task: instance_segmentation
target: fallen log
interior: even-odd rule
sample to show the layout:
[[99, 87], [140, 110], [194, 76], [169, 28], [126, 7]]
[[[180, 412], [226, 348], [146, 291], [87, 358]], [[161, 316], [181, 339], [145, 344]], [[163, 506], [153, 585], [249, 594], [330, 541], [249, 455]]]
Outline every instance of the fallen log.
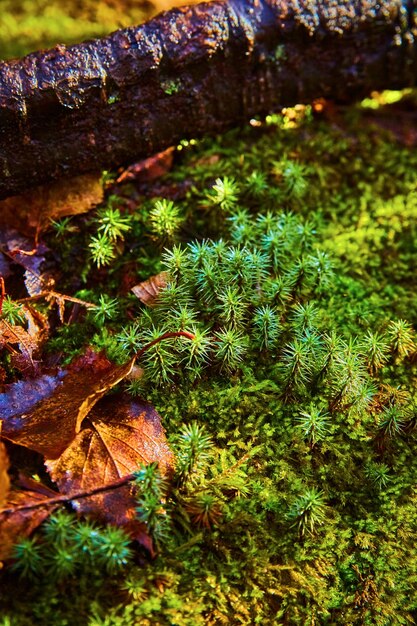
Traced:
[[164, 12], [142, 26], [118, 31], [105, 38], [67, 47], [61, 44], [47, 51], [33, 53], [19, 60], [0, 63], [0, 198], [16, 194], [30, 186], [59, 178], [113, 167], [146, 157], [182, 139], [221, 131], [255, 116], [321, 97], [347, 102], [360, 98], [374, 90], [415, 86], [417, 81], [417, 0], [219, 0]]

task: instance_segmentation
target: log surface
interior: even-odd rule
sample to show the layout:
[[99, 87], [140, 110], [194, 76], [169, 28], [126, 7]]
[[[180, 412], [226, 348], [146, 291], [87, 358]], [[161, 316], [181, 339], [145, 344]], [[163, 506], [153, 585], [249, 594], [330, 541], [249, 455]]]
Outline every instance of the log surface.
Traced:
[[60, 178], [117, 166], [151, 155], [183, 139], [219, 132], [253, 117], [323, 96], [345, 102], [357, 100], [373, 90], [410, 88], [417, 84], [417, 0], [217, 0], [165, 12], [143, 25], [118, 31], [105, 38], [68, 47], [59, 45], [50, 50], [33, 53], [19, 60], [0, 63], [0, 198], [16, 194], [31, 186]]

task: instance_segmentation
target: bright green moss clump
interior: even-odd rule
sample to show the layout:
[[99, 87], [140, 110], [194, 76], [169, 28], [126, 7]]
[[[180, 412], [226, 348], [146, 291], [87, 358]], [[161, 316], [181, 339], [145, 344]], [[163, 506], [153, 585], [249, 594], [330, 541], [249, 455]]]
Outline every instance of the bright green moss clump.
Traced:
[[[166, 331], [192, 330], [196, 337], [192, 342], [179, 339], [158, 343], [143, 357], [144, 378], [128, 384], [129, 391], [151, 401], [160, 413], [178, 460], [172, 486], [166, 485], [153, 465], [139, 470], [138, 518], [147, 523], [158, 550], [156, 559], [112, 536], [122, 554], [115, 566], [100, 553], [106, 531], [71, 519], [66, 541], [74, 560], [70, 568], [63, 549], [57, 557], [47, 532], [57, 532], [59, 515], [33, 541], [17, 545], [22, 592], [17, 599], [11, 591], [19, 574], [5, 572], [2, 583], [1, 624], [83, 625], [94, 626], [241, 624], [386, 625], [412, 623], [417, 617], [416, 409], [416, 341], [417, 309], [413, 271], [416, 266], [417, 154], [374, 126], [360, 108], [347, 111], [335, 124], [314, 118], [308, 106], [268, 119], [267, 123], [202, 142], [183, 143], [173, 170], [157, 183], [157, 193], [141, 188], [137, 211], [128, 210], [138, 193], [127, 185], [94, 215], [57, 223], [49, 241], [63, 269], [62, 289], [99, 305], [73, 326], [60, 328], [48, 349], [65, 352], [68, 359], [89, 342], [121, 361]], [[168, 272], [168, 282], [152, 308], [142, 305], [126, 288], [162, 270]], [[94, 543], [93, 555], [82, 562], [81, 541]], [[31, 578], [30, 558], [40, 570]], [[18, 316], [18, 310], [8, 305], [9, 315]]]

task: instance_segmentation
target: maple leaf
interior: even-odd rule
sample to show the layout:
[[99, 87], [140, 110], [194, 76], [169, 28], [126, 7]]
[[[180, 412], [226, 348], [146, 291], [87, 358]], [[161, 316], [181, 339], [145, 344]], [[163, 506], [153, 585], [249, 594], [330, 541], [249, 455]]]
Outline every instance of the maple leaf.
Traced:
[[[42, 377], [38, 380], [28, 380], [11, 385], [6, 393], [0, 395], [0, 415], [3, 420], [3, 437], [13, 442], [38, 452], [49, 458], [58, 458], [80, 430], [82, 421], [100, 398], [128, 375], [134, 365], [134, 358], [120, 366], [110, 363], [106, 358], [91, 351], [87, 351], [86, 355], [74, 362], [68, 370], [60, 372], [54, 377]], [[26, 399], [29, 394], [31, 405]]]
[[[47, 503], [48, 499], [58, 494], [44, 485], [40, 485], [33, 480], [26, 478], [25, 483], [26, 489], [22, 490], [11, 490], [2, 510], [0, 510], [0, 560], [5, 560], [10, 558], [13, 547], [17, 540], [22, 537], [27, 537], [57, 508], [56, 504]], [[25, 509], [17, 508], [23, 505], [29, 506], [46, 501], [42, 507], [31, 509], [29, 508]]]
[[[151, 405], [138, 402], [123, 393], [102, 399], [90, 412], [83, 428], [59, 459], [47, 459], [46, 467], [61, 493], [68, 494], [93, 489], [100, 485], [105, 485], [136, 471], [140, 465], [158, 461], [161, 472], [168, 475], [172, 472], [174, 459], [167, 442], [159, 415]], [[133, 537], [152, 551], [152, 545], [145, 526], [136, 519], [136, 503], [132, 485], [124, 485], [117, 489], [73, 501], [78, 512], [92, 516], [101, 521], [121, 526]]]
[[159, 274], [155, 275], [133, 287], [131, 290], [138, 299], [143, 303], [151, 307], [155, 305], [157, 299], [161, 291], [166, 287], [169, 277], [169, 272], [160, 272]]

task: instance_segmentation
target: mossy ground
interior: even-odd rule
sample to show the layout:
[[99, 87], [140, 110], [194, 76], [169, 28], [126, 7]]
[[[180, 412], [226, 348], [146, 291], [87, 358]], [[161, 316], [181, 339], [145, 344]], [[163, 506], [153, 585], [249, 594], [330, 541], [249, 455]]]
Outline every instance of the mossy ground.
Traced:
[[[150, 185], [123, 185], [110, 202], [129, 218], [130, 230], [118, 239], [112, 262], [97, 269], [88, 247], [102, 225], [100, 213], [71, 219], [69, 228], [48, 234], [52, 263], [59, 263], [62, 271], [60, 291], [98, 303], [100, 294], [117, 301], [117, 310], [101, 317], [90, 313], [75, 324], [58, 328], [47, 349], [52, 353], [63, 353], [63, 363], [87, 345], [105, 349], [112, 358], [123, 360], [141, 339], [141, 331], [177, 323], [179, 317], [157, 307], [150, 319], [129, 288], [162, 269], [163, 249], [209, 239], [272, 254], [267, 230], [261, 230], [259, 217], [269, 215], [272, 224], [284, 215], [294, 216], [290, 234], [282, 237], [276, 267], [271, 261], [259, 284], [239, 286], [240, 301], [246, 308], [241, 320], [223, 301], [212, 304], [202, 277], [199, 292], [187, 273], [181, 278], [191, 293], [188, 313], [196, 313], [195, 324], [215, 334], [228, 325], [242, 334], [245, 351], [239, 361], [226, 362], [218, 348], [207, 367], [184, 368], [184, 349], [176, 343], [165, 348], [168, 376], [165, 381], [150, 353], [145, 364], [149, 375], [129, 389], [154, 404], [173, 443], [183, 425], [198, 421], [215, 442], [204, 480], [208, 483], [244, 458], [237, 470], [232, 470], [229, 486], [212, 492], [222, 517], [214, 512], [208, 524], [196, 522], [195, 508], [184, 513], [171, 502], [171, 530], [153, 561], [139, 551], [133, 563], [116, 577], [79, 573], [60, 582], [47, 576], [29, 583], [6, 571], [1, 580], [0, 625], [96, 626], [234, 624], [314, 625], [407, 624], [417, 621], [416, 382], [416, 348], [412, 329], [417, 325], [417, 300], [415, 292], [417, 193], [417, 152], [374, 124], [370, 109], [358, 106], [339, 110], [329, 118], [303, 106], [220, 137], [182, 144], [170, 173]], [[269, 348], [260, 342], [263, 326], [254, 324], [256, 310], [269, 305], [277, 312], [280, 332]], [[155, 215], [156, 199], [169, 198], [178, 210], [176, 228], [168, 232]], [[325, 281], [320, 283], [308, 260], [326, 252], [332, 266]], [[271, 278], [282, 278], [288, 290], [282, 300], [267, 287]], [[237, 282], [220, 263], [220, 293]], [[332, 335], [338, 339], [334, 362], [323, 375]], [[379, 336], [380, 359], [371, 356], [369, 333]], [[314, 320], [301, 321], [296, 311], [314, 304]], [[406, 341], [400, 349], [397, 321], [405, 320]], [[297, 370], [293, 356], [298, 341], [304, 361]], [[183, 304], [184, 293], [175, 294], [173, 308]], [[315, 409], [326, 419], [310, 421]], [[141, 322], [140, 329], [128, 335], [136, 320]], [[307, 263], [300, 278], [300, 260]], [[207, 311], [201, 304], [208, 297]]]
[[[111, 265], [97, 270], [89, 257], [87, 242], [96, 231], [99, 218], [81, 216], [70, 223], [79, 231], [66, 233], [63, 246], [52, 233], [48, 239], [63, 268], [61, 289], [97, 301], [100, 293], [118, 300], [118, 313], [106, 324], [88, 317], [76, 326], [59, 328], [48, 349], [65, 353], [68, 359], [87, 343], [107, 349], [111, 355], [124, 359], [116, 338], [125, 332], [126, 320], [140, 316], [141, 305], [128, 293], [120, 293], [120, 284], [141, 280], [161, 269], [162, 245], [149, 218], [156, 201], [142, 193], [173, 198], [183, 220], [174, 237], [178, 243], [241, 236], [230, 218], [246, 209], [251, 239], [250, 225], [268, 211], [273, 219], [288, 211], [303, 225], [308, 253], [329, 252], [334, 271], [323, 288], [317, 289], [306, 281], [279, 312], [285, 335], [272, 349], [258, 351], [255, 328], [247, 332], [252, 343], [240, 365], [222, 372], [220, 362], [202, 370], [201, 380], [179, 373], [175, 357], [171, 364], [174, 379], [154, 389], [153, 379], [132, 390], [154, 403], [171, 439], [184, 423], [203, 423], [216, 444], [215, 467], [228, 467], [254, 448], [245, 465], [245, 489], [221, 500], [223, 517], [209, 528], [195, 526], [191, 530], [177, 529], [153, 562], [142, 555], [126, 574], [134, 590], [126, 591], [123, 574], [118, 581], [70, 579], [60, 586], [46, 579], [27, 586], [21, 580], [22, 594], [6, 593], [17, 581], [6, 576], [2, 583], [3, 624], [281, 624], [397, 624], [413, 622], [417, 608], [416, 580], [417, 560], [414, 537], [416, 531], [415, 390], [414, 349], [400, 359], [392, 346], [388, 360], [365, 380], [376, 388], [356, 409], [354, 399], [332, 408], [332, 382], [323, 380], [321, 389], [299, 380], [293, 393], [283, 394], [285, 373], [280, 367], [292, 338], [290, 328], [296, 307], [313, 303], [317, 309], [314, 330], [322, 339], [334, 330], [346, 343], [355, 338], [359, 347], [368, 331], [389, 334], [389, 323], [402, 318], [415, 327], [417, 315], [414, 280], [417, 155], [380, 131], [359, 107], [339, 113], [337, 121], [316, 119], [308, 108], [268, 119], [267, 123], [182, 147], [171, 173], [156, 182], [152, 191], [126, 186], [119, 190], [119, 207], [134, 202], [137, 209], [131, 213], [131, 229]], [[331, 418], [317, 443], [300, 428], [297, 418], [312, 402], [325, 407]], [[217, 177], [235, 179], [234, 198], [222, 208], [212, 190]], [[381, 423], [381, 406], [399, 408], [399, 429], [385, 432]], [[310, 494], [320, 494], [316, 523], [295, 508]], [[302, 244], [298, 239], [288, 257], [302, 258]], [[384, 466], [385, 480], [370, 470]], [[253, 191], [253, 172], [263, 184]], [[342, 377], [346, 363], [337, 372]]]

